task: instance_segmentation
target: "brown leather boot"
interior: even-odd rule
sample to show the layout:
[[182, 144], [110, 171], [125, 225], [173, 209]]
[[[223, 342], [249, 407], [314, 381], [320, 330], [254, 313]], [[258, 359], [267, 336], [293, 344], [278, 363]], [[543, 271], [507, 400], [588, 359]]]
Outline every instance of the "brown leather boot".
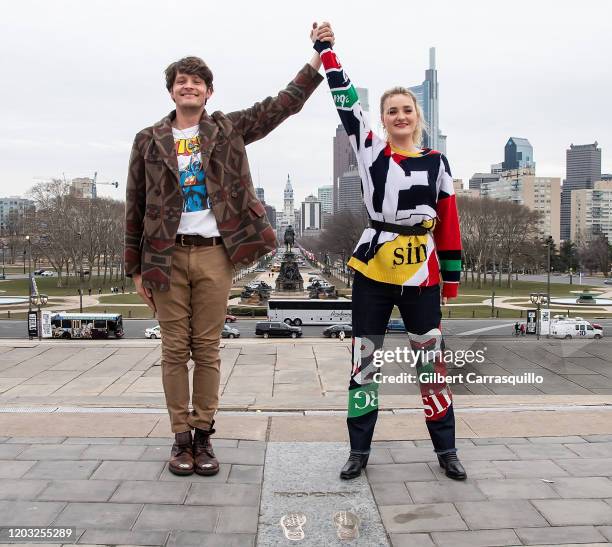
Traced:
[[191, 475], [194, 471], [194, 462], [192, 440], [192, 436], [191, 431], [175, 433], [175, 441], [171, 450], [171, 458], [169, 461], [169, 471], [176, 475]]
[[214, 419], [209, 430], [204, 430], [196, 428], [194, 437], [193, 446], [194, 459], [195, 463], [194, 468], [195, 472], [200, 475], [216, 475], [219, 471], [219, 463], [215, 456], [209, 436], [216, 432], [212, 427], [214, 424]]

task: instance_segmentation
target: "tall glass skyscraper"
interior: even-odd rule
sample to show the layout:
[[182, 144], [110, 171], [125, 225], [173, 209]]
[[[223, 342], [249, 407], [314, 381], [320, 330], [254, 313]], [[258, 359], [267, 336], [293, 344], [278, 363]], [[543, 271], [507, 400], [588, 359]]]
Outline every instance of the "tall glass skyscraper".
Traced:
[[527, 168], [535, 168], [535, 163], [533, 160], [533, 148], [528, 139], [514, 137], [510, 137], [505, 146], [504, 153], [504, 160], [502, 163], [502, 171]]
[[429, 130], [425, 133], [423, 145], [446, 154], [446, 136], [441, 135], [439, 127], [438, 98], [438, 86], [435, 53], [435, 47], [429, 48], [429, 68], [425, 72], [425, 79], [421, 85], [408, 87], [415, 95], [424, 115]]

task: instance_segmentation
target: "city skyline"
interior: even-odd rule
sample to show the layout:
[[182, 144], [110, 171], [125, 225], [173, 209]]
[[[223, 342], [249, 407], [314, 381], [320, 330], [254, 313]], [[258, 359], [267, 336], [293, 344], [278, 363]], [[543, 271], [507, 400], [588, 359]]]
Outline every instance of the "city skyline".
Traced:
[[[600, 142], [603, 172], [612, 172], [612, 134], [607, 97], [611, 76], [600, 68], [606, 65], [607, 35], [605, 25], [612, 12], [612, 6], [602, 3], [590, 10], [575, 10], [572, 6], [546, 1], [535, 4], [517, 0], [511, 12], [477, 0], [461, 6], [445, 1], [438, 2], [435, 37], [425, 25], [411, 24], [411, 41], [407, 44], [403, 33], [390, 30], [388, 17], [381, 12], [347, 14], [345, 9], [316, 0], [306, 5], [292, 6], [272, 36], [262, 30], [266, 21], [257, 6], [246, 5], [239, 20], [228, 5], [207, 5], [205, 15], [215, 21], [204, 37], [181, 41], [158, 39], [168, 33], [167, 21], [177, 17], [176, 7], [166, 2], [135, 1], [128, 4], [64, 1], [43, 4], [26, 1], [5, 6], [0, 24], [0, 44], [12, 54], [2, 62], [13, 83], [0, 89], [0, 110], [4, 122], [0, 134], [0, 195], [24, 195], [37, 181], [33, 177], [91, 177], [96, 170], [101, 180], [119, 180], [120, 188], [100, 187], [100, 195], [124, 199], [129, 152], [134, 133], [162, 118], [173, 106], [164, 87], [163, 70], [171, 61], [188, 54], [201, 55], [213, 69], [216, 87], [208, 111], [242, 109], [280, 90], [313, 54], [307, 35], [312, 21], [326, 19], [332, 22], [337, 39], [336, 52], [356, 86], [369, 88], [373, 127], [379, 132], [378, 99], [384, 90], [395, 85], [410, 85], [422, 81], [430, 47], [436, 47], [438, 78], [442, 87], [439, 116], [448, 141], [448, 156], [453, 176], [467, 181], [473, 173], [488, 171], [511, 134], [527, 138], [536, 151], [538, 176], [565, 178], [565, 151], [571, 143]], [[248, 146], [254, 185], [265, 187], [269, 203], [279, 206], [287, 171], [291, 173], [297, 203], [319, 186], [332, 184], [332, 153], [330, 142], [339, 123], [325, 81], [301, 111], [260, 142]], [[394, 8], [394, 20], [411, 20], [412, 7]], [[520, 28], [521, 40], [513, 39]]]

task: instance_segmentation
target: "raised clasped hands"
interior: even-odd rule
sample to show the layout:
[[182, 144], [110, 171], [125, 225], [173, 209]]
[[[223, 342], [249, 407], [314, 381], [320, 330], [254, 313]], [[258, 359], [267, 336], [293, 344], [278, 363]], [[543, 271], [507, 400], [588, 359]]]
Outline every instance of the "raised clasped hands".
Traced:
[[319, 24], [315, 22], [312, 24], [312, 28], [310, 32], [310, 37], [313, 43], [317, 40], [324, 42], [329, 42], [333, 46], [335, 42], [334, 34], [332, 30], [331, 26], [329, 22], [322, 22], [319, 26]]

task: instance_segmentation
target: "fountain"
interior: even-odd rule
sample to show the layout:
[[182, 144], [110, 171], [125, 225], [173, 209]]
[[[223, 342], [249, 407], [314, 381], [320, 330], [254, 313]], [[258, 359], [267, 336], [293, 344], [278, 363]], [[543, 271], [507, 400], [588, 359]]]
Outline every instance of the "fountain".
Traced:
[[608, 306], [612, 305], [612, 299], [602, 298], [598, 297], [598, 294], [588, 290], [582, 291], [571, 291], [578, 294], [578, 297], [568, 298], [551, 298], [550, 300], [551, 304], [568, 305], [593, 306]]

